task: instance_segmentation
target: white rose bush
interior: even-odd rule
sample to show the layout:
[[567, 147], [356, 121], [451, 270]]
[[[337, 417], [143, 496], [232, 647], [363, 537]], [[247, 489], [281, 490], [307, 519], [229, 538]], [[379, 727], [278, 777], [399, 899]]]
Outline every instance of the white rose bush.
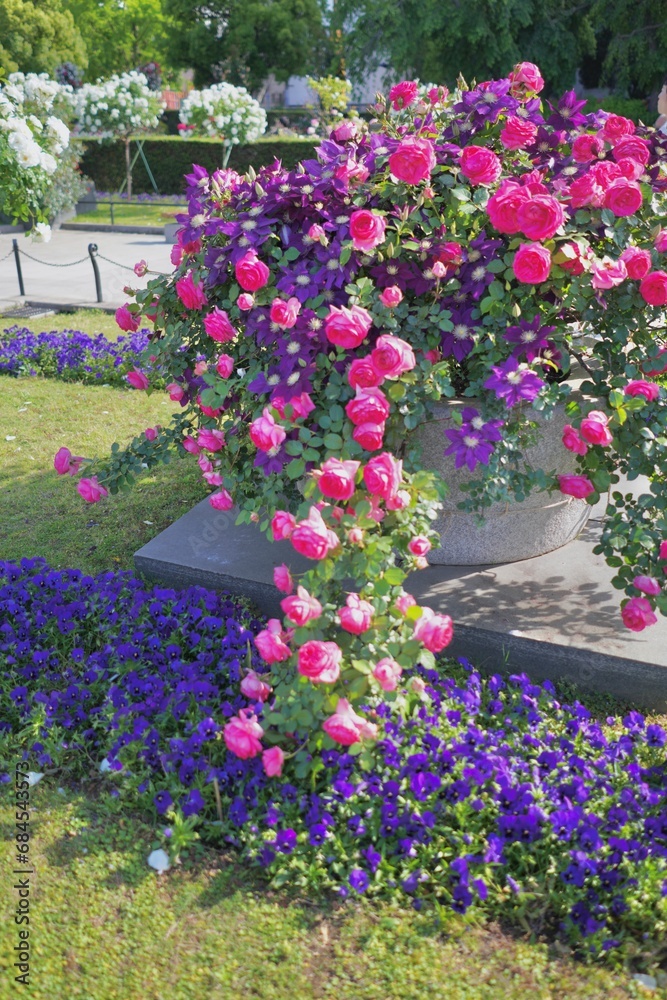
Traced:
[[266, 112], [245, 88], [222, 82], [205, 89], [191, 91], [181, 104], [179, 130], [184, 138], [198, 137], [219, 138], [224, 146], [223, 168], [227, 166], [232, 147], [236, 145], [255, 142], [265, 131], [267, 124]]

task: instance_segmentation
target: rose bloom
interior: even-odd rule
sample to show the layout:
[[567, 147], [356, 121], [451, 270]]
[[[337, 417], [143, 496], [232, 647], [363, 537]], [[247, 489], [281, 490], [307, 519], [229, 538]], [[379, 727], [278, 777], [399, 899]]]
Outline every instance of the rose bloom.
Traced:
[[371, 623], [374, 612], [373, 606], [367, 601], [360, 598], [358, 594], [353, 593], [348, 595], [346, 602], [346, 607], [339, 609], [338, 614], [342, 628], [352, 634], [359, 635], [370, 628]]
[[250, 250], [235, 264], [235, 276], [237, 281], [243, 290], [247, 292], [255, 292], [264, 287], [268, 282], [270, 273], [268, 268], [258, 257], [254, 250]]
[[283, 593], [290, 594], [294, 587], [293, 580], [289, 568], [286, 564], [282, 564], [274, 568], [273, 575], [274, 583], [277, 589]]
[[317, 481], [320, 492], [325, 496], [338, 501], [348, 501], [355, 492], [355, 477], [360, 465], [359, 461], [337, 459], [332, 457], [324, 462], [321, 469], [313, 473]]
[[537, 284], [546, 281], [549, 277], [551, 265], [551, 254], [547, 248], [538, 243], [527, 243], [520, 246], [516, 251], [512, 265], [514, 274], [518, 281], [527, 284]]
[[652, 260], [649, 252], [636, 247], [628, 247], [621, 253], [620, 258], [625, 264], [628, 276], [632, 279], [639, 280], [645, 276], [650, 271]]
[[152, 442], [157, 439], [158, 433], [160, 429], [158, 425], [154, 428], [146, 428], [144, 433], [147, 439]]
[[430, 178], [431, 173], [436, 165], [436, 158], [432, 143], [428, 140], [415, 137], [408, 137], [400, 142], [399, 147], [389, 156], [389, 169], [395, 180], [414, 185]]
[[397, 493], [400, 488], [402, 477], [402, 462], [389, 453], [385, 452], [370, 459], [363, 471], [363, 477], [365, 485], [370, 493], [381, 497], [386, 501]]
[[248, 710], [241, 709], [237, 716], [233, 716], [225, 726], [223, 732], [224, 741], [227, 749], [241, 759], [248, 759], [256, 756], [262, 751], [261, 738], [263, 734], [263, 730], [257, 721], [257, 717]]
[[177, 402], [181, 401], [185, 395], [185, 391], [179, 384], [174, 382], [167, 385], [166, 390], [168, 393], [171, 400]]
[[330, 342], [346, 349], [352, 349], [360, 346], [370, 330], [372, 323], [372, 317], [366, 310], [358, 306], [352, 306], [351, 308], [331, 306], [325, 321], [325, 333]]
[[242, 293], [238, 296], [237, 303], [238, 308], [242, 311], [248, 311], [252, 309], [254, 305], [254, 297], [251, 295], [246, 293]]
[[127, 303], [117, 309], [115, 313], [115, 319], [118, 326], [125, 332], [137, 332], [141, 318], [141, 314], [131, 312]]
[[632, 135], [635, 131], [635, 124], [630, 120], [621, 116], [610, 114], [605, 121], [602, 128], [602, 134], [606, 141], [613, 145], [619, 140], [626, 136]]
[[[222, 489], [222, 490], [209, 496], [209, 503], [214, 509], [222, 511], [231, 510], [234, 505], [233, 498], [226, 489]], [[216, 484], [221, 485], [221, 476], [216, 475]]]
[[537, 134], [537, 126], [528, 120], [514, 116], [510, 116], [500, 134], [500, 140], [504, 147], [509, 150], [523, 149], [533, 143]]
[[[315, 408], [311, 398], [307, 392], [303, 392], [298, 396], [292, 396], [287, 402], [278, 396], [272, 400], [272, 407], [277, 410], [282, 419], [289, 419], [291, 423], [298, 419], [301, 419], [309, 415]], [[288, 407], [291, 412], [288, 416]]]
[[402, 673], [402, 667], [396, 661], [389, 657], [379, 660], [373, 670], [373, 676], [378, 682], [383, 690], [388, 692], [396, 689], [400, 680]]
[[604, 149], [604, 142], [596, 135], [582, 134], [577, 136], [572, 143], [572, 156], [576, 163], [585, 163], [595, 160]]
[[633, 584], [637, 589], [650, 596], [656, 596], [660, 594], [662, 589], [660, 584], [656, 578], [643, 575], [638, 575], [633, 580]]
[[517, 220], [521, 230], [530, 240], [539, 241], [550, 239], [564, 223], [565, 217], [563, 209], [560, 203], [550, 195], [538, 195], [521, 204], [517, 212]]
[[645, 276], [641, 281], [639, 290], [641, 295], [646, 302], [653, 306], [663, 306], [667, 304], [667, 273], [663, 271], [654, 271]]
[[415, 624], [414, 631], [414, 638], [423, 643], [425, 647], [433, 653], [439, 653], [450, 643], [453, 637], [453, 623], [449, 616], [434, 613], [432, 609], [426, 607], [422, 609], [422, 614]]
[[275, 746], [263, 751], [262, 756], [262, 764], [264, 772], [267, 777], [272, 777], [281, 776], [285, 757], [284, 753], [280, 747]]
[[528, 62], [521, 62], [516, 65], [509, 75], [511, 86], [510, 92], [512, 96], [520, 100], [525, 100], [531, 95], [539, 93], [544, 88], [544, 81], [538, 68], [534, 63]]
[[374, 423], [380, 423], [386, 420], [390, 411], [390, 405], [381, 389], [374, 387], [363, 388], [357, 387], [355, 397], [346, 404], [346, 414], [353, 424], [357, 425], [369, 422]]
[[563, 430], [562, 440], [565, 447], [571, 452], [582, 456], [586, 454], [588, 450], [588, 446], [580, 437], [575, 428], [571, 425], [566, 425]]
[[312, 224], [308, 231], [308, 238], [314, 242], [319, 242], [326, 241], [326, 234], [324, 228], [318, 224]]
[[554, 260], [561, 268], [571, 275], [576, 276], [582, 274], [585, 269], [581, 254], [581, 249], [576, 243], [569, 243], [561, 245]]
[[348, 141], [353, 138], [357, 133], [357, 127], [353, 121], [343, 121], [331, 131], [330, 135], [332, 139], [337, 142], [343, 142]]
[[379, 298], [383, 305], [387, 308], [394, 308], [399, 305], [403, 298], [403, 293], [399, 286], [395, 285], [386, 288], [380, 293]]
[[291, 535], [290, 539], [295, 550], [308, 558], [320, 560], [324, 558], [339, 545], [339, 540], [336, 534], [325, 523], [319, 510], [314, 505], [310, 510], [307, 518], [297, 523]]
[[243, 695], [251, 700], [264, 702], [269, 696], [271, 692], [271, 686], [264, 682], [261, 677], [251, 668], [241, 682], [240, 689]]
[[601, 207], [603, 203], [605, 194], [604, 189], [591, 174], [587, 174], [575, 179], [570, 186], [569, 191], [570, 206], [574, 209], [578, 209], [586, 207]]
[[104, 497], [108, 496], [108, 492], [98, 481], [96, 476], [88, 478], [82, 478], [77, 485], [77, 491], [84, 501], [88, 503], [94, 503], [98, 502]]
[[[659, 558], [662, 560], [667, 560], [667, 540], [663, 540], [660, 544], [659, 553]], [[667, 567], [665, 571], [667, 572]]]
[[214, 307], [213, 311], [205, 316], [203, 320], [204, 327], [208, 335], [216, 342], [223, 343], [231, 341], [236, 338], [237, 332], [230, 322], [229, 317], [225, 310]]
[[423, 557], [431, 550], [431, 542], [424, 536], [414, 536], [408, 544], [408, 549], [414, 556]]
[[622, 138], [614, 147], [612, 154], [615, 160], [619, 162], [624, 159], [629, 159], [638, 163], [642, 166], [646, 166], [650, 158], [650, 147], [646, 140], [634, 135]]
[[413, 595], [407, 593], [403, 593], [397, 599], [395, 603], [396, 608], [400, 611], [401, 614], [405, 615], [410, 607], [416, 606], [417, 602]]
[[73, 477], [78, 471], [84, 459], [79, 456], [72, 456], [70, 449], [63, 447], [59, 449], [54, 458], [54, 468], [58, 475], [63, 475], [68, 474]]
[[252, 442], [260, 451], [271, 452], [278, 449], [286, 437], [286, 431], [281, 426], [277, 424], [269, 408], [265, 406], [262, 417], [256, 419], [250, 424], [249, 431]]
[[342, 659], [342, 651], [336, 643], [330, 641], [310, 640], [302, 645], [298, 651], [298, 673], [317, 683], [334, 683], [338, 680], [340, 673], [340, 666]]
[[588, 413], [583, 419], [580, 426], [581, 437], [589, 444], [598, 445], [605, 447], [610, 445], [613, 441], [613, 437], [608, 427], [608, 417], [604, 412], [593, 410]]
[[394, 110], [401, 110], [416, 101], [418, 96], [418, 85], [417, 81], [402, 81], [392, 87], [388, 95]]
[[379, 386], [384, 380], [384, 376], [377, 370], [373, 364], [370, 356], [355, 359], [347, 370], [347, 376], [349, 384], [354, 388], [367, 388]]
[[140, 390], [146, 390], [149, 386], [149, 382], [146, 375], [136, 370], [134, 370], [126, 374], [126, 381], [134, 388]]
[[293, 297], [286, 301], [280, 298], [275, 298], [271, 304], [270, 313], [270, 320], [283, 330], [294, 328], [299, 313], [301, 308], [301, 304], [297, 298]]
[[631, 630], [637, 632], [643, 631], [646, 627], [657, 623], [657, 618], [648, 599], [635, 597], [628, 600], [622, 609], [621, 613], [623, 622], [626, 627]]
[[641, 207], [643, 199], [641, 188], [637, 183], [624, 177], [620, 177], [613, 181], [606, 191], [604, 199], [604, 206], [612, 211], [616, 217], [626, 217], [634, 214]]
[[656, 250], [660, 253], [667, 253], [667, 229], [661, 229], [655, 238], [654, 242], [654, 246]]
[[526, 188], [515, 181], [504, 179], [498, 189], [489, 199], [487, 206], [487, 213], [493, 225], [499, 232], [507, 234], [517, 234], [521, 228], [518, 219], [518, 211], [523, 204], [528, 201], [530, 196]]
[[660, 391], [659, 387], [656, 383], [643, 380], [632, 380], [624, 388], [624, 394], [634, 397], [641, 395], [649, 402], [653, 402], [659, 397]]
[[377, 734], [377, 726], [368, 722], [362, 717], [356, 714], [346, 699], [339, 698], [335, 713], [323, 722], [322, 729], [330, 738], [344, 746], [349, 746], [363, 739], [374, 739]]
[[487, 186], [497, 181], [502, 172], [502, 163], [498, 156], [485, 146], [464, 146], [460, 159], [460, 168], [465, 177], [474, 185], [483, 185]]
[[301, 627], [307, 624], [309, 621], [317, 619], [322, 613], [322, 607], [319, 601], [308, 593], [304, 586], [298, 585], [296, 594], [284, 598], [281, 602], [281, 608], [288, 619], [295, 625]]
[[198, 433], [197, 444], [200, 448], [215, 452], [221, 450], [225, 445], [224, 433], [220, 430], [207, 428], [201, 428]]
[[365, 451], [376, 451], [383, 445], [384, 441], [385, 423], [364, 422], [355, 426], [353, 433], [353, 438]]
[[199, 309], [208, 304], [208, 301], [204, 292], [203, 287], [199, 282], [195, 282], [191, 271], [186, 276], [176, 281], [175, 286], [178, 298], [187, 309]]
[[[197, 456], [200, 452], [200, 448], [196, 440], [189, 436], [185, 436], [182, 442], [183, 448], [189, 453]], [[200, 462], [201, 464], [201, 457]]]
[[279, 509], [274, 515], [272, 519], [271, 524], [274, 539], [275, 541], [289, 539], [296, 524], [296, 518], [290, 513]]
[[268, 663], [283, 662], [289, 659], [292, 653], [284, 641], [285, 635], [283, 631], [281, 622], [277, 619], [270, 619], [267, 623], [267, 628], [259, 632], [254, 638], [255, 645], [263, 659]]
[[221, 354], [216, 361], [216, 370], [219, 376], [226, 379], [230, 377], [234, 370], [234, 360], [229, 354]]
[[600, 261], [594, 262], [591, 269], [592, 275], [591, 283], [593, 288], [600, 290], [610, 289], [622, 283], [628, 277], [625, 263], [620, 259], [614, 261], [610, 257], [605, 257]]
[[350, 232], [354, 249], [362, 251], [369, 252], [384, 241], [386, 225], [384, 218], [369, 210], [362, 209], [353, 212], [350, 218]]
[[572, 496], [579, 499], [584, 499], [595, 492], [595, 488], [587, 477], [578, 475], [560, 475], [558, 477], [560, 490], [563, 494]]
[[413, 369], [416, 365], [416, 359], [411, 346], [405, 341], [391, 334], [385, 334], [378, 337], [375, 347], [371, 353], [371, 361], [376, 371], [386, 378], [398, 377], [402, 374]]

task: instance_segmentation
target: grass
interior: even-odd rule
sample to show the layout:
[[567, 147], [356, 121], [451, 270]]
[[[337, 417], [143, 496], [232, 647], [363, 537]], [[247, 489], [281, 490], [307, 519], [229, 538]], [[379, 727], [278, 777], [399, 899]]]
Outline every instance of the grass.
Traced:
[[[32, 790], [31, 843], [32, 893], [30, 919], [32, 963], [30, 996], [37, 1000], [190, 1000], [197, 996], [236, 1000], [240, 995], [255, 1000], [413, 1000], [433, 994], [453, 1000], [524, 1000], [614, 1000], [645, 995], [626, 975], [584, 966], [538, 942], [521, 941], [493, 925], [475, 924], [448, 911], [438, 917], [388, 905], [338, 904], [266, 890], [251, 875], [220, 854], [200, 849], [198, 856], [159, 878], [145, 863], [152, 846], [152, 830], [141, 817], [125, 815], [118, 801], [96, 795], [93, 785], [84, 792], [41, 785]], [[14, 892], [4, 892], [0, 908], [6, 932], [0, 945], [0, 999], [18, 995], [11, 980]], [[6, 800], [0, 807], [0, 821], [7, 842], [13, 833], [13, 812]], [[665, 998], [661, 989], [650, 996]]]
[[[156, 204], [144, 203], [139, 205], [114, 204], [113, 208], [114, 224], [119, 225], [163, 227], [167, 223], [174, 222], [176, 213], [185, 210], [185, 206], [181, 208]], [[109, 203], [98, 202], [98, 209], [78, 215], [71, 222], [86, 224], [111, 224], [111, 215]]]
[[1, 328], [5, 329], [13, 325], [26, 326], [35, 333], [47, 332], [66, 329], [77, 330], [93, 337], [101, 333], [109, 340], [115, 340], [123, 334], [115, 321], [114, 312], [106, 312], [101, 310], [81, 309], [76, 311], [66, 312], [60, 312], [53, 315], [34, 319], [19, 318], [3, 315]]

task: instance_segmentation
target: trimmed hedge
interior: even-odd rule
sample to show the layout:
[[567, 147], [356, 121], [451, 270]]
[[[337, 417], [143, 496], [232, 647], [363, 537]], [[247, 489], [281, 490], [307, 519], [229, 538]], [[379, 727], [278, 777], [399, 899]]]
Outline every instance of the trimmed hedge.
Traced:
[[[179, 137], [163, 136], [145, 140], [144, 151], [160, 192], [166, 194], [175, 194], [184, 191], [183, 175], [192, 170], [192, 164], [196, 163], [211, 171], [221, 166], [223, 152], [221, 143], [211, 140], [185, 140]], [[278, 159], [290, 170], [300, 161], [314, 156], [317, 143], [313, 141], [266, 139], [249, 145], [234, 147], [228, 166], [243, 174], [252, 166], [257, 169]], [[124, 145], [116, 140], [87, 140], [81, 166], [82, 172], [93, 180], [98, 190], [118, 191], [125, 178]], [[133, 171], [133, 189], [135, 193], [152, 192], [153, 188], [142, 160], [138, 159]]]

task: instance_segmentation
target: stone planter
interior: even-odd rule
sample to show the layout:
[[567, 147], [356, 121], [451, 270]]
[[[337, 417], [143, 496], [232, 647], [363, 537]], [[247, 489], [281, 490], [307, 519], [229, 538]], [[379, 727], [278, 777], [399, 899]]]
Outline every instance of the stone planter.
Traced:
[[165, 241], [169, 244], [177, 244], [177, 234], [182, 225], [178, 223], [168, 223], [164, 225], [164, 233]]
[[[428, 554], [429, 562], [438, 565], [482, 565], [512, 562], [539, 556], [563, 546], [575, 538], [586, 524], [591, 508], [586, 502], [554, 492], [534, 492], [522, 502], [495, 504], [484, 511], [484, 522], [479, 524], [478, 515], [458, 510], [457, 506], [467, 495], [460, 490], [461, 484], [480, 478], [477, 471], [473, 474], [465, 467], [456, 470], [453, 456], [442, 455], [449, 442], [444, 430], [451, 424], [453, 410], [475, 405], [475, 399], [459, 399], [433, 404], [433, 418], [412, 432], [422, 449], [421, 467], [440, 472], [450, 489], [434, 527], [441, 535], [441, 546]], [[537, 443], [524, 451], [527, 466], [567, 474], [576, 472], [576, 458], [562, 445], [562, 430], [569, 421], [563, 405], [558, 405], [549, 421], [534, 413], [540, 427]], [[574, 397], [580, 382], [573, 382]]]

